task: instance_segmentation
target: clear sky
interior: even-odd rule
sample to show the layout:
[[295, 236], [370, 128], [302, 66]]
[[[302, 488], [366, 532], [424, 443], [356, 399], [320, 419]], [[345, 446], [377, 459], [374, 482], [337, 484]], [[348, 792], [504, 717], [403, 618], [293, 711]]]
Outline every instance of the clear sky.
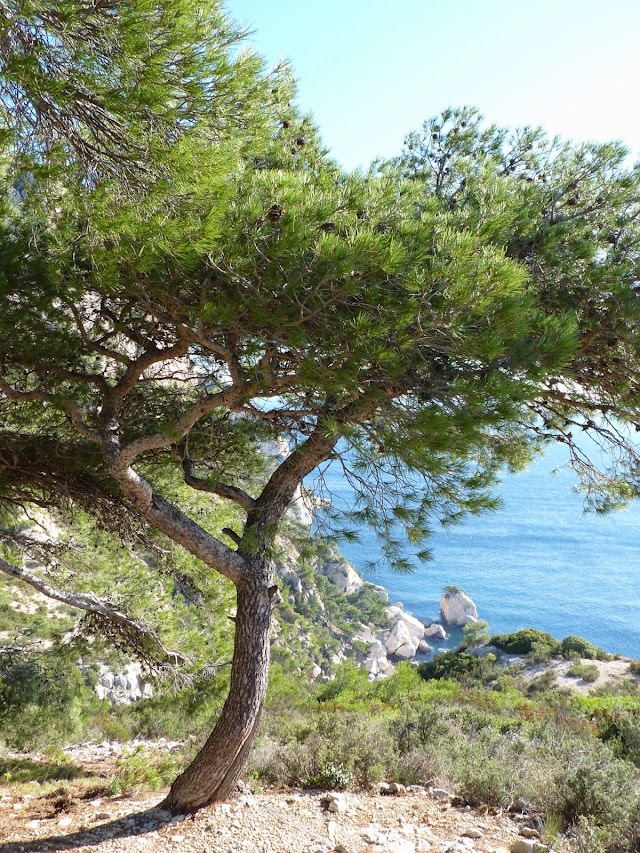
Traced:
[[447, 106], [476, 105], [489, 121], [507, 125], [542, 124], [552, 133], [579, 140], [623, 139], [637, 158], [640, 154], [640, 0], [350, 0], [225, 0], [230, 16], [254, 30], [249, 42], [272, 63], [283, 58], [290, 60], [299, 83], [299, 106], [312, 113], [332, 154], [347, 167], [367, 164], [376, 156], [398, 154], [405, 134]]

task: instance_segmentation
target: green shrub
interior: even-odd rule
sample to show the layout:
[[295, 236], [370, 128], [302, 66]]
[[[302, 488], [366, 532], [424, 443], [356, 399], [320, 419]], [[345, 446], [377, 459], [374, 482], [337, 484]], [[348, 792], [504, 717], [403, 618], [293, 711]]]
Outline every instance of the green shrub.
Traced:
[[465, 626], [463, 630], [463, 644], [465, 647], [476, 646], [489, 641], [489, 637], [488, 630], [489, 626], [487, 622], [483, 620], [477, 620]]
[[471, 655], [464, 651], [455, 651], [437, 655], [433, 660], [420, 664], [417, 671], [424, 680], [450, 678], [458, 680], [465, 676], [480, 674], [482, 659], [477, 656]]
[[307, 788], [317, 788], [327, 790], [343, 790], [347, 789], [352, 785], [353, 779], [352, 775], [348, 768], [343, 764], [337, 764], [331, 761], [324, 763], [318, 773], [313, 776], [303, 780], [303, 786]]
[[172, 755], [155, 756], [146, 754], [143, 746], [139, 745], [132, 753], [124, 753], [117, 763], [115, 775], [111, 779], [108, 789], [109, 795], [116, 795], [132, 793], [142, 790], [157, 790], [174, 778], [178, 769], [178, 763], [176, 757]]
[[569, 676], [579, 678], [589, 683], [593, 683], [598, 679], [600, 672], [598, 668], [595, 664], [583, 664], [578, 662], [573, 664], [569, 669], [567, 673]]
[[539, 655], [542, 650], [547, 649], [550, 657], [560, 654], [561, 644], [552, 635], [534, 628], [526, 628], [509, 634], [496, 635], [488, 642], [498, 648], [511, 654], [525, 655], [535, 650]]
[[619, 827], [626, 825], [637, 796], [629, 782], [630, 764], [613, 757], [609, 751], [595, 745], [588, 750], [575, 751], [568, 758], [554, 780], [554, 794], [557, 812], [563, 817], [568, 825], [574, 824], [582, 817], [590, 818], [598, 824]]
[[612, 659], [612, 656], [602, 649], [596, 646], [584, 638], [578, 635], [569, 635], [561, 642], [561, 649], [563, 656], [570, 657], [571, 653], [577, 653], [581, 658], [586, 659], [606, 661]]
[[80, 737], [87, 729], [96, 711], [103, 705], [94, 693], [84, 684], [80, 672], [67, 661], [50, 652], [39, 652], [11, 649], [0, 653], [0, 731], [2, 739], [8, 746], [18, 749], [36, 749], [60, 743], [73, 737]]

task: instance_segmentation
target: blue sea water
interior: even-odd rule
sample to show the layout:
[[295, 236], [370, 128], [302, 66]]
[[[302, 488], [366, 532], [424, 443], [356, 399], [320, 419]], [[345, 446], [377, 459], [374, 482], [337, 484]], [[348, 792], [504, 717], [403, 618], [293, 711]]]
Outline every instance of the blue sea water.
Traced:
[[[583, 497], [571, 489], [577, 483], [574, 473], [562, 466], [566, 460], [564, 448], [558, 445], [551, 448], [522, 473], [506, 475], [497, 490], [504, 503], [498, 511], [468, 520], [452, 529], [437, 529], [430, 543], [434, 559], [427, 565], [417, 564], [414, 574], [398, 574], [386, 569], [365, 573], [366, 564], [379, 558], [380, 550], [375, 536], [368, 530], [362, 530], [359, 544], [342, 544], [341, 550], [368, 581], [386, 586], [391, 602], [402, 601], [406, 610], [421, 618], [437, 618], [441, 591], [445, 585], [458, 585], [469, 593], [477, 605], [479, 617], [486, 620], [495, 634], [533, 626], [560, 638], [570, 634], [580, 634], [609, 651], [640, 658], [640, 503], [634, 503], [628, 509], [603, 516], [583, 512]], [[352, 503], [350, 488], [335, 467], [327, 473], [328, 484], [339, 502]]]

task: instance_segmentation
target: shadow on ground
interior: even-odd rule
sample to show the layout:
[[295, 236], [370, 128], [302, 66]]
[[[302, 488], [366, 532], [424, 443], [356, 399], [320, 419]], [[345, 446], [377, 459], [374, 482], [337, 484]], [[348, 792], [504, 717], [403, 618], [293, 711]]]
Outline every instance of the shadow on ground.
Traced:
[[36, 838], [0, 843], [0, 853], [44, 853], [44, 851], [55, 851], [94, 846], [108, 840], [121, 839], [144, 835], [166, 826], [172, 816], [169, 812], [153, 807], [141, 812], [133, 812], [114, 820], [98, 824], [89, 829], [84, 829], [66, 834], [43, 835]]
[[41, 783], [53, 781], [67, 781], [94, 776], [95, 772], [86, 769], [78, 765], [67, 762], [55, 763], [19, 758], [8, 758], [0, 760], [0, 780], [13, 783], [23, 783], [34, 781]]

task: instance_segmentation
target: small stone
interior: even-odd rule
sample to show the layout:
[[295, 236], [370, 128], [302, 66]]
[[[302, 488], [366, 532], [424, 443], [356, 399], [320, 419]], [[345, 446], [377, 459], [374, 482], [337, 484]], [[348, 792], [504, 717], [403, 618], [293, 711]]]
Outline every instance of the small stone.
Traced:
[[170, 836], [169, 840], [174, 843], [177, 843], [182, 842], [186, 839], [184, 835], [177, 834], [177, 835]]
[[390, 793], [390, 784], [384, 781], [382, 781], [376, 784], [378, 785], [376, 786], [381, 794], [386, 794]]
[[536, 829], [529, 827], [524, 827], [520, 828], [519, 834], [525, 838], [536, 839], [540, 838], [540, 833]]
[[465, 837], [472, 839], [478, 839], [482, 838], [484, 834], [480, 829], [474, 828], [470, 828], [465, 830], [462, 834]]
[[360, 834], [365, 842], [372, 845], [376, 844], [380, 844], [383, 842], [383, 838], [380, 833], [376, 830], [374, 828], [370, 827]]
[[341, 814], [345, 812], [347, 808], [346, 798], [344, 794], [332, 792], [331, 793], [324, 795], [321, 799], [322, 804], [329, 812]]
[[450, 800], [452, 796], [450, 792], [445, 789], [437, 788], [429, 788], [428, 792], [433, 799], [440, 800]]
[[337, 827], [337, 822], [334, 820], [329, 820], [327, 824], [327, 835], [329, 839], [332, 843], [335, 842]]
[[63, 817], [58, 820], [58, 825], [62, 827], [66, 827], [70, 825], [73, 822], [71, 817]]
[[179, 823], [185, 820], [187, 816], [187, 815], [183, 814], [180, 814], [173, 816], [169, 822], [170, 824], [174, 824]]
[[403, 794], [407, 792], [405, 786], [400, 783], [393, 782], [389, 784], [388, 790], [390, 794]]
[[350, 852], [345, 846], [341, 844], [337, 844], [334, 849], [333, 853], [350, 853]]
[[515, 841], [511, 844], [509, 849], [511, 853], [533, 853], [533, 843], [519, 839]]

